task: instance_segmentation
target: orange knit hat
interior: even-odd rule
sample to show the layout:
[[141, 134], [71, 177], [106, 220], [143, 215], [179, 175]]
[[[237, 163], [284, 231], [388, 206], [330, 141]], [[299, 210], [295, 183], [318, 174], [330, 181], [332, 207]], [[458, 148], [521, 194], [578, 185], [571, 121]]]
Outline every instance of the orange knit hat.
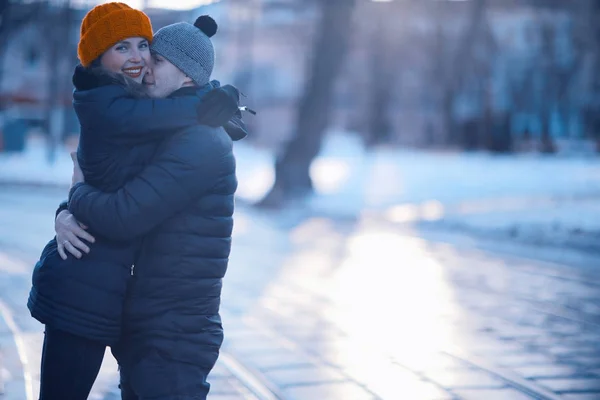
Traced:
[[83, 20], [81, 25], [80, 40], [78, 46], [78, 56], [81, 63], [84, 67], [88, 67], [92, 62], [112, 46], [120, 41], [130, 37], [142, 37], [151, 42], [153, 35], [151, 23], [147, 15], [141, 11], [134, 9], [123, 3], [117, 2], [110, 3], [102, 4], [95, 7], [87, 13]]

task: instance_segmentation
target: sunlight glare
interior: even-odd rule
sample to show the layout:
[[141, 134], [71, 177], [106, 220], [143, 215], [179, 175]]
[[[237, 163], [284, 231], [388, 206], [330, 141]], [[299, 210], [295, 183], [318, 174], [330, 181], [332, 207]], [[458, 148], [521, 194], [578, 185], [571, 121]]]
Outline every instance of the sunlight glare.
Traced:
[[[442, 345], [452, 340], [452, 332], [440, 317], [448, 312], [451, 301], [450, 289], [444, 275], [443, 267], [435, 260], [427, 255], [427, 249], [423, 248], [421, 241], [404, 237], [392, 232], [373, 231], [357, 234], [348, 241], [346, 258], [338, 270], [330, 290], [331, 294], [343, 308], [330, 317], [347, 330], [354, 337], [366, 340], [373, 337], [373, 328], [377, 327], [378, 342], [387, 349], [392, 348], [405, 355], [415, 351], [419, 354], [428, 349]], [[367, 315], [372, 324], [366, 323], [356, 315]], [[384, 281], [379, 276], [387, 276]]]
[[443, 204], [436, 200], [429, 201], [419, 204], [403, 204], [390, 207], [385, 212], [386, 219], [392, 222], [401, 223], [415, 222], [420, 220], [431, 221], [441, 220], [445, 214], [445, 208]]
[[351, 166], [347, 160], [328, 158], [318, 158], [312, 164], [310, 170], [310, 175], [313, 181], [313, 184], [317, 192], [322, 194], [335, 193], [340, 190], [343, 184], [347, 182], [350, 177]]
[[262, 166], [256, 167], [253, 170], [238, 174], [238, 186], [236, 196], [243, 198], [249, 201], [258, 201], [267, 193], [274, 183], [275, 177], [274, 169], [269, 165]]

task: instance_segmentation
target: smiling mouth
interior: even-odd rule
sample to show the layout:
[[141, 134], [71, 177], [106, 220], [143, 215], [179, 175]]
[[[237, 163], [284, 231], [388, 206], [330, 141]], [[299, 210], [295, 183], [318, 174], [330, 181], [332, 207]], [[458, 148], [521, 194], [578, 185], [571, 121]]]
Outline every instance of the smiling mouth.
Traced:
[[132, 78], [138, 78], [141, 76], [143, 69], [142, 67], [136, 67], [132, 68], [128, 68], [121, 70], [124, 72], [123, 73]]

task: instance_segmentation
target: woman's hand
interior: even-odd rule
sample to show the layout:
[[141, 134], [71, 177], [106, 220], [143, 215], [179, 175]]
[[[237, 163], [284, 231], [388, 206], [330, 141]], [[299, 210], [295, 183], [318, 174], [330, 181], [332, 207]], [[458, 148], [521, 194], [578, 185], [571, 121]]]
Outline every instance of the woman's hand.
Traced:
[[95, 238], [86, 231], [87, 227], [79, 223], [71, 213], [67, 210], [62, 210], [57, 216], [55, 220], [55, 228], [57, 244], [57, 249], [63, 261], [67, 259], [67, 251], [78, 259], [82, 257], [82, 252], [89, 253], [90, 249], [81, 239], [85, 240], [90, 243], [95, 243]]

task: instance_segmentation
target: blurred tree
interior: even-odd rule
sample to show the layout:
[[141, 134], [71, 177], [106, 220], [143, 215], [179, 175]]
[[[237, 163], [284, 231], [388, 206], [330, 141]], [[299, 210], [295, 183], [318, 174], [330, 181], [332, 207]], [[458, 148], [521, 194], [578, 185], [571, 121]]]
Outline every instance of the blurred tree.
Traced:
[[235, 42], [236, 56], [235, 63], [238, 65], [236, 74], [234, 78], [234, 83], [242, 92], [253, 93], [254, 71], [255, 39], [256, 35], [257, 13], [261, 6], [260, 2], [256, 0], [234, 0], [235, 6], [233, 9], [235, 12], [232, 16], [236, 26]]
[[388, 142], [392, 134], [393, 126], [389, 113], [397, 86], [396, 82], [400, 72], [398, 56], [398, 38], [391, 29], [397, 14], [399, 11], [398, 6], [399, 2], [382, 2], [374, 4], [373, 10], [375, 19], [372, 23], [372, 31], [368, 42], [369, 62], [369, 74], [370, 82], [368, 89], [366, 139], [366, 145], [369, 147]]
[[436, 28], [436, 43], [432, 59], [433, 69], [433, 82], [437, 82], [437, 86], [441, 92], [441, 111], [443, 128], [445, 132], [444, 139], [444, 145], [456, 145], [462, 142], [455, 110], [457, 101], [473, 62], [474, 49], [484, 27], [484, 16], [487, 5], [487, 0], [472, 0], [466, 22], [455, 46], [453, 42], [455, 37], [447, 33], [448, 26], [444, 11], [451, 4], [436, 4], [433, 9]]
[[[43, 6], [43, 1], [38, 1], [22, 2], [10, 0], [0, 0], [0, 95], [2, 92], [2, 87], [4, 68], [4, 57], [8, 42], [13, 34], [23, 27], [27, 23], [37, 18], [40, 10]], [[3, 108], [4, 104], [0, 104], [0, 108]], [[0, 102], [4, 100], [0, 97]]]
[[[529, 61], [536, 55], [529, 55], [525, 56], [519, 55], [509, 58], [509, 65], [506, 72], [506, 80], [508, 103], [508, 117], [510, 121], [518, 121], [519, 115], [530, 115], [535, 114], [534, 105], [534, 84], [536, 73], [535, 64]], [[532, 135], [530, 126], [520, 127], [519, 137], [515, 139], [518, 150], [525, 151], [531, 151]]]
[[457, 135], [458, 143], [464, 149], [468, 150], [483, 149], [495, 152], [511, 152], [511, 143], [508, 132], [503, 129], [503, 119], [498, 111], [494, 109], [493, 96], [492, 92], [494, 64], [497, 59], [498, 45], [486, 11], [485, 4], [481, 4], [482, 9], [477, 10], [478, 16], [481, 20], [478, 25], [476, 38], [472, 42], [468, 58], [464, 62], [463, 90], [472, 98], [472, 103], [476, 104], [471, 128]]
[[305, 85], [304, 92], [300, 100], [296, 118], [295, 134], [286, 144], [275, 165], [275, 182], [271, 190], [257, 205], [264, 207], [276, 207], [284, 205], [287, 201], [302, 197], [314, 191], [310, 175], [310, 165], [320, 151], [322, 140], [330, 119], [332, 94], [346, 54], [352, 27], [352, 16], [357, 0], [317, 0], [320, 16], [311, 55], [312, 59]]
[[47, 158], [49, 163], [55, 163], [57, 149], [65, 135], [67, 106], [70, 106], [70, 96], [67, 96], [71, 73], [75, 63], [75, 55], [72, 31], [75, 11], [71, 6], [70, 0], [46, 2], [45, 19], [45, 40], [48, 46], [49, 52], [47, 59], [49, 74], [52, 78], [48, 83], [48, 95], [46, 105], [45, 129], [48, 134]]
[[584, 104], [582, 113], [585, 133], [594, 139], [596, 143], [596, 151], [600, 153], [600, 0], [586, 0], [582, 8], [580, 8], [580, 17], [578, 26], [582, 28], [581, 35], [585, 54], [583, 56], [583, 88], [589, 90], [589, 95]]
[[556, 57], [555, 40], [555, 27], [550, 23], [542, 21], [538, 24], [541, 36], [541, 47], [538, 59], [540, 63], [537, 76], [540, 81], [538, 102], [538, 113], [541, 123], [541, 133], [539, 150], [543, 153], [556, 153], [556, 148], [551, 133], [552, 112], [555, 105], [557, 86], [555, 80]]
[[[582, 74], [584, 70], [586, 49], [585, 38], [591, 30], [583, 23], [589, 13], [584, 2], [562, 2], [555, 0], [529, 0], [528, 5], [536, 12], [527, 26], [528, 38], [531, 50], [528, 54], [514, 58], [508, 71], [507, 82], [510, 101], [511, 118], [517, 115], [533, 115], [539, 120], [539, 126], [536, 130], [537, 149], [544, 153], [553, 153], [557, 151], [553, 133], [553, 122], [560, 121], [566, 134], [570, 133], [569, 124], [573, 115], [587, 96], [590, 86], [581, 83]], [[529, 134], [526, 141], [534, 141], [529, 127], [525, 128]]]
[[[586, 88], [582, 91], [575, 90], [577, 79], [581, 77], [586, 51], [585, 37], [591, 28], [581, 22], [581, 13], [589, 10], [581, 7], [582, 3], [572, 3], [568, 6], [562, 7], [562, 11], [566, 12], [570, 18], [567, 31], [559, 31], [560, 25], [542, 14], [537, 23], [541, 45], [536, 59], [538, 63], [537, 67], [538, 91], [538, 114], [541, 120], [541, 133], [539, 149], [542, 153], [555, 153], [557, 149], [552, 133], [552, 123], [554, 118], [558, 117], [566, 128], [573, 108], [580, 108], [580, 104], [591, 87]], [[537, 5], [539, 9], [552, 9], [557, 6], [551, 2], [545, 3], [538, 0]], [[565, 38], [569, 50], [565, 49]]]

